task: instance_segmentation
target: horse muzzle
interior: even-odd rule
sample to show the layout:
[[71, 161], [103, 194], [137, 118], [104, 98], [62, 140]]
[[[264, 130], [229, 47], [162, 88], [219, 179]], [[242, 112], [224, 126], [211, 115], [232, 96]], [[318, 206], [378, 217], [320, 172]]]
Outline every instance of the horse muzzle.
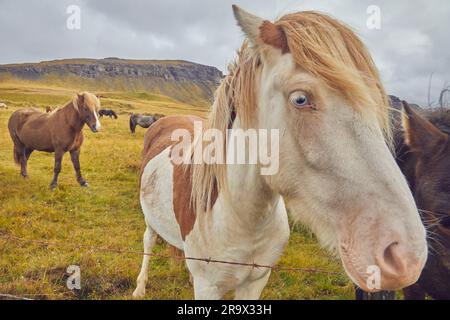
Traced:
[[341, 242], [339, 249], [342, 261], [347, 273], [357, 285], [366, 291], [373, 292], [381, 290], [398, 290], [415, 283], [418, 279], [425, 264], [427, 256], [427, 248], [425, 240], [421, 241], [411, 241], [407, 236], [395, 233], [387, 232], [383, 232], [383, 234], [377, 235], [369, 240], [359, 236], [358, 242], [355, 241]]
[[99, 123], [95, 123], [94, 125], [88, 124], [88, 126], [93, 133], [97, 133], [100, 129], [101, 127]]

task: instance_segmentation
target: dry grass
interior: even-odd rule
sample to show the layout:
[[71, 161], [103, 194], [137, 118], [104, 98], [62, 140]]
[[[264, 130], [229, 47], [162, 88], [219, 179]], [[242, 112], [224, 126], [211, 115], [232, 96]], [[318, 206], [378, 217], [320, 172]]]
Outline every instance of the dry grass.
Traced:
[[[0, 101], [4, 101], [11, 107], [7, 110], [0, 110], [0, 293], [7, 293], [43, 299], [130, 299], [141, 264], [141, 255], [100, 252], [86, 248], [75, 249], [75, 245], [102, 247], [141, 252], [144, 223], [138, 200], [138, 172], [144, 130], [138, 127], [136, 135], [130, 135], [128, 127], [128, 112], [143, 112], [205, 114], [205, 109], [178, 104], [167, 97], [142, 93], [107, 92], [102, 102], [104, 107], [120, 110], [119, 120], [103, 119], [101, 133], [94, 134], [85, 129], [85, 143], [82, 149], [81, 162], [84, 175], [91, 185], [89, 189], [78, 187], [69, 157], [65, 157], [57, 191], [51, 192], [49, 188], [53, 167], [53, 155], [35, 152], [29, 162], [29, 180], [23, 180], [12, 158], [12, 145], [7, 128], [7, 122], [10, 114], [19, 107], [31, 106], [60, 105], [69, 99], [75, 90], [3, 82], [0, 86]], [[288, 267], [319, 268], [342, 273], [338, 275], [292, 272], [274, 272], [263, 294], [263, 299], [352, 299], [353, 287], [342, 270], [340, 264], [318, 247], [314, 238], [297, 226], [293, 230], [289, 245], [279, 264]], [[184, 265], [163, 258], [152, 258], [146, 299], [192, 299], [194, 294]], [[78, 293], [66, 289], [66, 268], [73, 264], [81, 266], [82, 288]], [[46, 246], [36, 243], [23, 243], [1, 239], [8, 234], [32, 240], [45, 240], [65, 243], [66, 247]], [[161, 240], [155, 251], [171, 255], [170, 250]]]

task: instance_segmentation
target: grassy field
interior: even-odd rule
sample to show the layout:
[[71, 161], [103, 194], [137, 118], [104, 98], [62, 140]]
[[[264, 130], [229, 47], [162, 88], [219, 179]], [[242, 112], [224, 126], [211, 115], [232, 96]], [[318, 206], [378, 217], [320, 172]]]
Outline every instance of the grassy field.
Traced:
[[[205, 114], [205, 109], [177, 103], [167, 97], [145, 93], [101, 92], [105, 97], [102, 101], [103, 108], [112, 108], [119, 112], [119, 120], [103, 119], [101, 132], [96, 135], [85, 129], [85, 143], [82, 148], [81, 163], [83, 174], [90, 184], [90, 188], [84, 189], [77, 184], [69, 155], [65, 156], [57, 190], [51, 192], [49, 188], [53, 170], [53, 155], [35, 152], [31, 157], [28, 168], [30, 177], [27, 181], [22, 179], [12, 157], [12, 144], [7, 128], [7, 122], [11, 113], [18, 108], [32, 106], [60, 105], [69, 100], [75, 91], [48, 86], [38, 86], [28, 83], [9, 83], [0, 83], [0, 101], [8, 104], [9, 110], [0, 110], [0, 293], [5, 293], [39, 299], [130, 299], [135, 286], [135, 280], [140, 270], [141, 256], [135, 253], [122, 253], [95, 250], [91, 247], [141, 252], [144, 222], [138, 199], [138, 178], [144, 129], [138, 127], [136, 135], [131, 135], [128, 128], [128, 112], [142, 112], [172, 114]], [[270, 280], [262, 295], [262, 299], [353, 299], [353, 288], [338, 262], [317, 246], [316, 240], [299, 226], [293, 226], [289, 246], [279, 262], [279, 266], [313, 268], [337, 271], [337, 275], [318, 273], [276, 271], [272, 273]], [[193, 299], [193, 293], [188, 274], [183, 264], [169, 259], [153, 257], [147, 287], [146, 299]], [[79, 265], [81, 269], [81, 291], [67, 290], [65, 269], [70, 265]], [[57, 242], [59, 245], [47, 245], [36, 242], [20, 241], [4, 238], [12, 236], [34, 241], [38, 240]], [[164, 254], [171, 254], [170, 248], [160, 240], [155, 251]]]

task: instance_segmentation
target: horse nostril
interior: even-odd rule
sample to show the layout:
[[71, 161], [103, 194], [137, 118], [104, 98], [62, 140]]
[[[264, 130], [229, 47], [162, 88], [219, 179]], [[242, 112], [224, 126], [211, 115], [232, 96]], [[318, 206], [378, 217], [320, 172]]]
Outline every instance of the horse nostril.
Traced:
[[400, 246], [398, 242], [393, 242], [384, 249], [381, 265], [383, 272], [388, 272], [394, 275], [402, 275], [406, 271], [404, 263], [402, 258]]
[[381, 283], [381, 288], [388, 290], [397, 290], [415, 283], [418, 279], [425, 263], [426, 257], [426, 245], [424, 242], [425, 249], [409, 241], [393, 241], [391, 240], [389, 245], [380, 248], [379, 254], [376, 259], [376, 263], [380, 269]]

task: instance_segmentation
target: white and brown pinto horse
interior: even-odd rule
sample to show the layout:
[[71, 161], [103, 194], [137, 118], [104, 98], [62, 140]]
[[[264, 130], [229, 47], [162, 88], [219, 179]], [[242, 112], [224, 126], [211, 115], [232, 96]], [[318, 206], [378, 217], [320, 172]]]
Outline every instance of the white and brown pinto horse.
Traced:
[[[349, 28], [328, 16], [314, 12], [301, 12], [288, 15], [273, 23], [254, 16], [234, 6], [235, 17], [247, 37], [237, 60], [218, 89], [210, 117], [204, 123], [204, 129], [214, 128], [224, 132], [228, 129], [280, 129], [279, 170], [275, 175], [260, 175], [260, 165], [230, 165], [210, 164], [176, 165], [171, 161], [172, 131], [183, 127], [193, 133], [193, 122], [202, 120], [195, 117], [170, 116], [157, 121], [146, 133], [141, 174], [140, 200], [147, 227], [144, 236], [144, 253], [151, 253], [157, 234], [190, 257], [275, 265], [290, 237], [286, 206], [292, 215], [313, 230], [323, 245], [339, 255], [347, 273], [357, 285], [367, 290], [368, 266], [377, 265], [381, 271], [381, 289], [397, 289], [415, 283], [426, 261], [427, 251], [425, 231], [407, 184], [392, 156], [387, 142], [390, 136], [387, 99], [377, 71], [366, 48]], [[196, 299], [218, 299], [233, 290], [237, 299], [258, 299], [270, 276], [270, 269], [187, 260], [187, 267], [192, 275]], [[144, 297], [150, 256], [145, 254], [134, 297]], [[225, 154], [229, 146], [225, 140], [223, 147]]]

